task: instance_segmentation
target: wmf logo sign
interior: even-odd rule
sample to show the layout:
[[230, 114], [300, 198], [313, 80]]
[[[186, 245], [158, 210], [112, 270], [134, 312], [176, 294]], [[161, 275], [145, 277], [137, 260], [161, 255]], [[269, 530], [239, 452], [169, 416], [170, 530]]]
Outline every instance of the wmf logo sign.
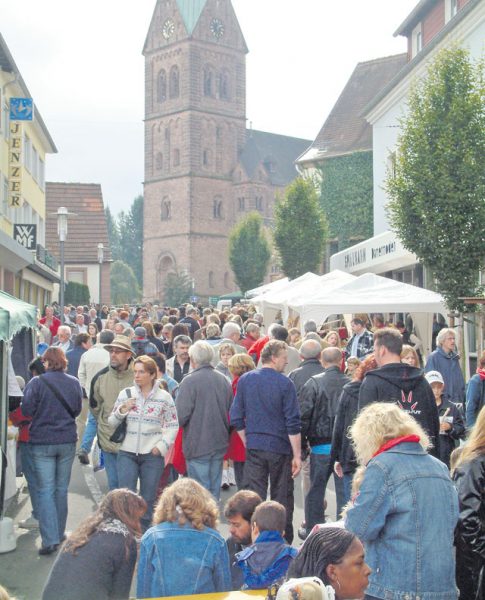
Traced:
[[37, 243], [37, 226], [30, 224], [15, 224], [14, 229], [13, 236], [16, 241], [27, 249], [30, 250], [35, 250]]

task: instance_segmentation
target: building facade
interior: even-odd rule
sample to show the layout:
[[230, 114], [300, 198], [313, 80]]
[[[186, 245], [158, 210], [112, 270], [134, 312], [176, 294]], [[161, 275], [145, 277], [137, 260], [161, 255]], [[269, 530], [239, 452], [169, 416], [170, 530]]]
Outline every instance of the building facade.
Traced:
[[[310, 142], [286, 137], [248, 131], [246, 127], [246, 44], [230, 0], [157, 0], [143, 51], [145, 58], [145, 170], [144, 193], [144, 298], [163, 300], [165, 281], [170, 272], [185, 272], [194, 280], [194, 295], [202, 299], [234, 291], [234, 281], [228, 259], [228, 233], [238, 219], [251, 210], [257, 210], [267, 219], [271, 218], [276, 191], [284, 188], [297, 174], [293, 162]], [[288, 172], [286, 154], [290, 145], [291, 177]]]
[[20, 114], [9, 117], [17, 98], [28, 99], [32, 97], [3, 37], [0, 34], [0, 289], [18, 298], [40, 307], [51, 302], [55, 283], [59, 282], [59, 270], [56, 259], [45, 248], [46, 205], [45, 196], [45, 167], [47, 155], [58, 151], [34, 103], [32, 120], [19, 120], [31, 115]]

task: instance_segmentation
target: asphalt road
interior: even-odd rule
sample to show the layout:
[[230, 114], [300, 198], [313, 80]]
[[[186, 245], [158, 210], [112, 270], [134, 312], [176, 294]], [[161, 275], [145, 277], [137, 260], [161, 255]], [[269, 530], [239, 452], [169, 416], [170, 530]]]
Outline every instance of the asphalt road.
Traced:
[[[56, 556], [39, 556], [40, 538], [38, 530], [30, 531], [18, 528], [17, 523], [30, 515], [31, 508], [28, 493], [24, 486], [23, 478], [17, 479], [19, 491], [16, 497], [9, 504], [6, 515], [14, 520], [17, 539], [17, 547], [15, 551], [0, 555], [0, 582], [16, 600], [40, 600], [45, 582]], [[77, 459], [74, 462], [69, 490], [69, 510], [67, 526], [68, 531], [72, 531], [81, 521], [95, 510], [97, 503], [107, 491], [106, 474], [102, 471], [94, 473], [91, 466], [81, 466]], [[303, 519], [303, 509], [300, 476], [295, 482], [295, 507], [294, 520], [295, 534]], [[335, 518], [335, 495], [333, 491], [333, 481], [331, 481], [327, 490], [328, 514], [331, 520]], [[221, 505], [237, 490], [232, 486], [230, 490], [221, 492]], [[228, 537], [228, 527], [221, 515], [220, 532], [224, 537]], [[295, 537], [294, 545], [298, 546], [301, 542]], [[134, 585], [131, 592], [134, 598], [135, 590]]]

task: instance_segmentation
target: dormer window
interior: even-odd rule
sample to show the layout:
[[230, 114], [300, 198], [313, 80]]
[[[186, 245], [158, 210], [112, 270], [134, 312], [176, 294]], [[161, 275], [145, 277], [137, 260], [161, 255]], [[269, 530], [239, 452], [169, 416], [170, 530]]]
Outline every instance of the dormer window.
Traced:
[[412, 59], [422, 50], [423, 46], [422, 26], [420, 22], [414, 29], [412, 33]]
[[445, 0], [445, 23], [446, 23], [457, 14], [458, 10], [458, 0]]

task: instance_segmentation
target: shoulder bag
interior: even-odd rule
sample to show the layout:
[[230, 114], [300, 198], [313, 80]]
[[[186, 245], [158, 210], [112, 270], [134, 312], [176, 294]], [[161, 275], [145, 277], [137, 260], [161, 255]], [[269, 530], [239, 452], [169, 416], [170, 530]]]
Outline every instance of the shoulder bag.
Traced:
[[48, 387], [72, 418], [75, 420], [76, 416], [71, 408], [65, 400], [61, 395], [59, 391], [47, 381], [44, 376], [39, 376], [39, 380], [40, 380]]
[[[127, 427], [127, 418], [125, 417], [122, 421], [116, 428], [113, 433], [109, 438], [111, 442], [116, 443], [122, 443], [126, 437]], [[131, 389], [126, 387], [127, 398], [131, 398]]]

